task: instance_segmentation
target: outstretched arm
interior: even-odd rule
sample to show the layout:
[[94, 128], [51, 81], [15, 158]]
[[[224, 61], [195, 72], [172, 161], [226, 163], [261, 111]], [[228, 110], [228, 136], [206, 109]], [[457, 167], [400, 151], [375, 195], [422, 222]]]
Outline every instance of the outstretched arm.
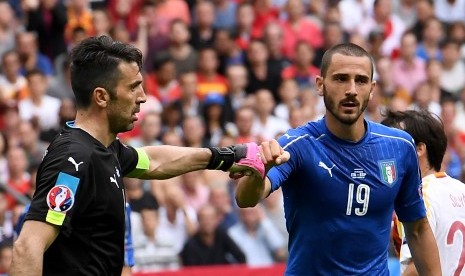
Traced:
[[152, 146], [144, 147], [143, 149], [148, 156], [150, 164], [149, 165], [149, 169], [142, 175], [138, 178], [149, 179], [168, 179], [192, 171], [206, 169], [213, 153], [207, 148], [195, 148], [171, 146], [167, 145], [163, 145], [161, 146]]
[[419, 275], [441, 275], [441, 269], [438, 250], [434, 236], [427, 219], [427, 217], [413, 222], [404, 223], [406, 236], [409, 247], [412, 254], [412, 258]]
[[[221, 170], [233, 172], [241, 174], [250, 169], [255, 164], [250, 158], [252, 153], [258, 153], [258, 146], [254, 143], [232, 145], [227, 147], [197, 148], [170, 146], [166, 145], [160, 146], [151, 146], [138, 149], [139, 155], [139, 163], [148, 165], [141, 172], [137, 173], [138, 169], [128, 175], [130, 177], [135, 177], [145, 179], [168, 179], [188, 172], [205, 169]], [[264, 166], [260, 161], [259, 165], [263, 168], [261, 171], [264, 172]], [[141, 162], [141, 158], [147, 160]]]

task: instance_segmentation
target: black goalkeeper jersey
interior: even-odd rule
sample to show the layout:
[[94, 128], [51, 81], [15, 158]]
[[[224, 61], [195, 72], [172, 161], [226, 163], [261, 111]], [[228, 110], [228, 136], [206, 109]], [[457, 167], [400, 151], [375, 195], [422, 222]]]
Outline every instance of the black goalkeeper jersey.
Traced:
[[37, 187], [29, 210], [26, 216], [26, 220], [37, 220], [61, 226], [60, 234], [44, 254], [43, 275], [121, 275], [124, 257], [125, 211], [125, 197], [122, 177], [130, 172], [136, 167], [138, 160], [138, 155], [135, 149], [124, 145], [117, 139], [107, 148], [86, 132], [78, 128], [73, 128], [73, 123], [69, 122], [48, 148], [37, 174]]

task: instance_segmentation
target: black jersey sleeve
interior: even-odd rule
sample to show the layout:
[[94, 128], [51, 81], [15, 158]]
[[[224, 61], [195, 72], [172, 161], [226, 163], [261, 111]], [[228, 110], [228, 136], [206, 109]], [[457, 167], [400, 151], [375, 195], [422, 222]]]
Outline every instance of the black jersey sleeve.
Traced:
[[122, 143], [119, 139], [116, 139], [112, 146], [117, 154], [117, 158], [121, 167], [123, 177], [124, 176], [126, 176], [135, 170], [136, 170], [139, 164], [139, 154], [137, 150], [132, 147]]
[[36, 189], [28, 212], [25, 219], [47, 222], [51, 224], [63, 227], [62, 231], [67, 230], [71, 230], [71, 219], [75, 211], [82, 205], [82, 201], [88, 201], [90, 197], [81, 195], [80, 191], [86, 183], [90, 173], [88, 170], [91, 160], [89, 154], [83, 149], [69, 143], [69, 140], [62, 143], [58, 140], [50, 145], [38, 170], [36, 185]]

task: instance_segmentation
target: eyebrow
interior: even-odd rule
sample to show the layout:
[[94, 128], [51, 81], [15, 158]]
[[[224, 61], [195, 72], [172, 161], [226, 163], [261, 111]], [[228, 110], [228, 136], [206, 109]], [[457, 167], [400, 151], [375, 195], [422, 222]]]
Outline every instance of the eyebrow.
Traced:
[[142, 80], [138, 80], [134, 82], [129, 85], [131, 88], [134, 88], [140, 85], [143, 81]]
[[[349, 77], [350, 74], [348, 73], [334, 73], [336, 74], [332, 74], [331, 77]], [[356, 76], [355, 74], [355, 78], [361, 79], [360, 78], [368, 80], [371, 78], [367, 75], [357, 74]]]

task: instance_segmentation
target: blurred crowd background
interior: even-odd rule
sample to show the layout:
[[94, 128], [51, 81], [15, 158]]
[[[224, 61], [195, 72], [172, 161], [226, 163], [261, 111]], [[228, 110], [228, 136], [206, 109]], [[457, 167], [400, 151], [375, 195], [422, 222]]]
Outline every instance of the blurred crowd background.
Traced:
[[[234, 143], [259, 142], [277, 137], [289, 129], [323, 117], [325, 106], [315, 90], [315, 80], [324, 50], [343, 42], [353, 42], [367, 49], [375, 58], [376, 90], [365, 115], [373, 121], [380, 121], [384, 110], [427, 109], [443, 120], [449, 144], [442, 168], [451, 176], [464, 180], [465, 158], [465, 0], [212, 0], [0, 0], [0, 274], [8, 269], [17, 218], [34, 191], [36, 172], [46, 147], [67, 121], [73, 119], [76, 111], [69, 76], [68, 52], [81, 40], [90, 36], [109, 35], [115, 39], [136, 45], [144, 55], [144, 85], [148, 100], [143, 106], [135, 129], [120, 136], [124, 142], [135, 147], [164, 144], [196, 147], [229, 145]], [[136, 266], [134, 271], [158, 271], [192, 265], [243, 263], [253, 266], [262, 266], [285, 261], [287, 256], [287, 237], [280, 190], [274, 193], [258, 207], [238, 210], [233, 197], [235, 183], [224, 172], [206, 171], [191, 173], [169, 180], [151, 182], [125, 178], [128, 200], [132, 209], [131, 217]]]

